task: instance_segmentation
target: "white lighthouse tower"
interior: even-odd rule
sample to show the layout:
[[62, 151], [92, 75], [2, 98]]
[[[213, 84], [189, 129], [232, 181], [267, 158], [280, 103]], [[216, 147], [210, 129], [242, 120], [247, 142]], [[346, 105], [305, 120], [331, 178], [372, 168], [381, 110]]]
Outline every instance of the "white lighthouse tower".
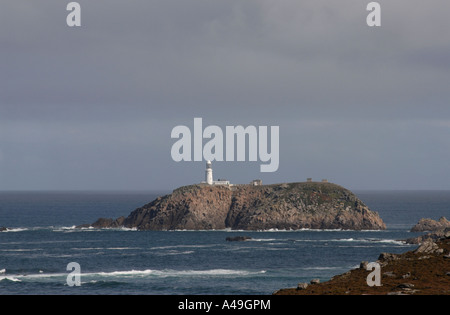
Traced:
[[205, 180], [207, 184], [212, 185], [213, 183], [212, 165], [211, 161], [208, 160], [206, 164], [205, 179]]

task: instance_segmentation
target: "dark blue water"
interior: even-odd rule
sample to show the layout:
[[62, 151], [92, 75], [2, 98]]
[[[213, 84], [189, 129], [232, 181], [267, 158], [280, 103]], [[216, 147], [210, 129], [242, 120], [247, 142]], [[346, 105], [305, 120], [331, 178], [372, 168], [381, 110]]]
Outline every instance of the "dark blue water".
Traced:
[[[314, 277], [326, 281], [331, 277], [357, 267], [362, 260], [375, 261], [381, 252], [401, 253], [416, 248], [399, 241], [418, 234], [408, 231], [422, 217], [438, 218], [442, 216], [450, 217], [450, 191], [416, 191], [362, 192], [356, 194], [373, 210], [377, 211], [389, 227], [384, 231], [314, 231], [310, 230], [290, 231], [153, 231], [82, 229], [75, 229], [74, 225], [93, 222], [99, 217], [111, 217], [126, 216], [134, 209], [152, 200], [159, 194], [140, 192], [116, 192], [106, 193], [84, 192], [0, 192], [0, 226], [6, 226], [10, 230], [0, 233], [0, 294], [270, 294], [277, 289], [296, 286], [298, 282], [307, 282]], [[66, 280], [70, 272], [65, 269], [70, 262], [79, 263], [81, 270], [81, 286], [69, 287]], [[225, 242], [226, 236], [249, 235], [253, 240], [242, 242]]]

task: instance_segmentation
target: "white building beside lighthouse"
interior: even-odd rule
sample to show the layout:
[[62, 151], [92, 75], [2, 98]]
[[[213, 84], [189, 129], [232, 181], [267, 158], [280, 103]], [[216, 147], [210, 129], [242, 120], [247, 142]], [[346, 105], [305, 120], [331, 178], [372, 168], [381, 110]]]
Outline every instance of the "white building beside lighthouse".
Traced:
[[205, 177], [205, 181], [201, 182], [211, 185], [230, 185], [230, 182], [227, 180], [220, 179], [216, 181], [213, 180], [213, 176], [212, 165], [211, 161], [208, 160], [206, 164]]

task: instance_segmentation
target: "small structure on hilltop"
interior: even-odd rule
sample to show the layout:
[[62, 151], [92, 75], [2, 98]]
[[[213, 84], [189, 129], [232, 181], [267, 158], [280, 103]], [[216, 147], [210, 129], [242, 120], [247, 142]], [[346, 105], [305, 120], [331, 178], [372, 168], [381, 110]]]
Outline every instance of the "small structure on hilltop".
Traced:
[[250, 183], [251, 185], [256, 186], [262, 186], [262, 180], [260, 179], [256, 179], [251, 182]]

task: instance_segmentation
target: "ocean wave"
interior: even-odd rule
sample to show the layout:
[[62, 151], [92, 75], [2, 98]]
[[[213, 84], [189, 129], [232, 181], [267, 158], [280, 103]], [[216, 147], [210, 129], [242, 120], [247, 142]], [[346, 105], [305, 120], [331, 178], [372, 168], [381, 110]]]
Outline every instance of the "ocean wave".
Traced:
[[142, 248], [140, 247], [72, 247], [71, 250], [84, 251], [88, 251], [95, 250], [93, 251], [104, 250], [142, 250]]
[[27, 231], [30, 229], [26, 228], [7, 228], [7, 229], [1, 232], [1, 233], [16, 232], [20, 232]]
[[267, 242], [280, 241], [284, 241], [286, 240], [281, 240], [270, 238], [250, 238], [252, 239], [248, 239], [247, 241], [262, 242]]
[[182, 245], [175, 245], [159, 246], [148, 248], [151, 250], [158, 250], [182, 248], [202, 248], [213, 247], [217, 245], [215, 244], [211, 244], [193, 245], [187, 245], [180, 244]]
[[74, 232], [89, 232], [110, 231], [138, 231], [138, 229], [134, 227], [132, 228], [123, 227], [111, 228], [96, 228], [91, 226], [87, 227], [78, 227], [74, 225], [74, 226], [52, 227], [51, 228], [53, 232], [73, 233]]
[[382, 240], [378, 240], [375, 242], [384, 243], [390, 244], [403, 245], [407, 245], [405, 241], [399, 240], [383, 239]]
[[406, 242], [401, 240], [385, 239], [374, 239], [376, 238], [360, 239], [349, 238], [345, 239], [336, 239], [330, 240], [328, 241], [337, 242], [350, 242], [369, 243], [381, 243], [399, 245], [406, 245]]
[[[112, 278], [116, 279], [125, 278], [139, 278], [154, 277], [158, 278], [179, 277], [241, 277], [264, 274], [266, 270], [254, 271], [244, 270], [222, 269], [196, 270], [178, 270], [166, 269], [162, 270], [152, 269], [147, 269], [145, 270], [129, 270], [105, 272], [81, 272], [80, 276], [82, 280], [87, 278], [88, 279], [83, 281], [96, 281], [107, 278]], [[23, 275], [19, 274], [13, 275], [1, 275], [0, 280], [21, 281], [48, 281], [47, 278], [59, 278], [64, 282], [69, 273], [43, 273], [41, 272], [37, 274], [29, 274]]]
[[272, 229], [261, 230], [257, 230], [257, 232], [375, 232], [379, 230], [359, 230], [339, 229], [341, 228], [335, 229], [316, 229], [310, 228], [290, 229], [284, 229], [270, 228]]
[[8, 281], [17, 282], [21, 282], [21, 280], [11, 276], [0, 276], [0, 281], [6, 280]]
[[166, 230], [162, 230], [160, 231], [169, 232], [255, 232], [255, 230], [250, 230], [236, 229], [227, 228], [223, 229], [180, 229]]
[[193, 251], [182, 251], [174, 250], [170, 250], [166, 252], [159, 252], [155, 254], [158, 256], [166, 256], [181, 255], [192, 254], [195, 252]]
[[98, 273], [86, 274], [87, 275], [114, 276], [144, 276], [171, 277], [186, 277], [190, 276], [194, 277], [201, 276], [244, 276], [262, 274], [266, 273], [266, 270], [254, 271], [243, 270], [223, 269], [195, 270], [174, 270], [168, 269], [160, 270], [148, 269], [146, 270], [134, 270], [124, 271], [102, 272]]
[[17, 249], [1, 249], [0, 251], [3, 252], [27, 252], [42, 251], [43, 249], [38, 248], [28, 249], [24, 249], [21, 248]]
[[[386, 232], [386, 230], [359, 230], [335, 229], [312, 229], [308, 228], [294, 229], [279, 229], [275, 228], [267, 229], [255, 230], [251, 230], [235, 229], [226, 228], [224, 229], [193, 230], [186, 229], [166, 230], [164, 232], [232, 232], [230, 233], [237, 232], [259, 233], [270, 232]], [[50, 230], [54, 232], [73, 233], [71, 232], [114, 231], [139, 231], [136, 227], [130, 228], [125, 227], [109, 228], [96, 228], [91, 226], [87, 227], [78, 227], [74, 225], [72, 226], [55, 226], [33, 227], [28, 227], [8, 228], [0, 233], [13, 232], [33, 231], [38, 230]]]
[[276, 228], [264, 229], [251, 230], [243, 229], [236, 229], [227, 228], [223, 229], [206, 229], [198, 230], [186, 229], [164, 230], [170, 232], [232, 232], [230, 233], [237, 232], [259, 233], [262, 232], [301, 232], [305, 231], [318, 232], [341, 232], [339, 231], [346, 232], [377, 232], [383, 230], [361, 230], [339, 229], [313, 229], [309, 228], [291, 229], [280, 229]]
[[263, 250], [272, 251], [292, 251], [296, 249], [292, 248], [288, 248], [274, 247], [268, 247], [270, 248], [266, 248]]

